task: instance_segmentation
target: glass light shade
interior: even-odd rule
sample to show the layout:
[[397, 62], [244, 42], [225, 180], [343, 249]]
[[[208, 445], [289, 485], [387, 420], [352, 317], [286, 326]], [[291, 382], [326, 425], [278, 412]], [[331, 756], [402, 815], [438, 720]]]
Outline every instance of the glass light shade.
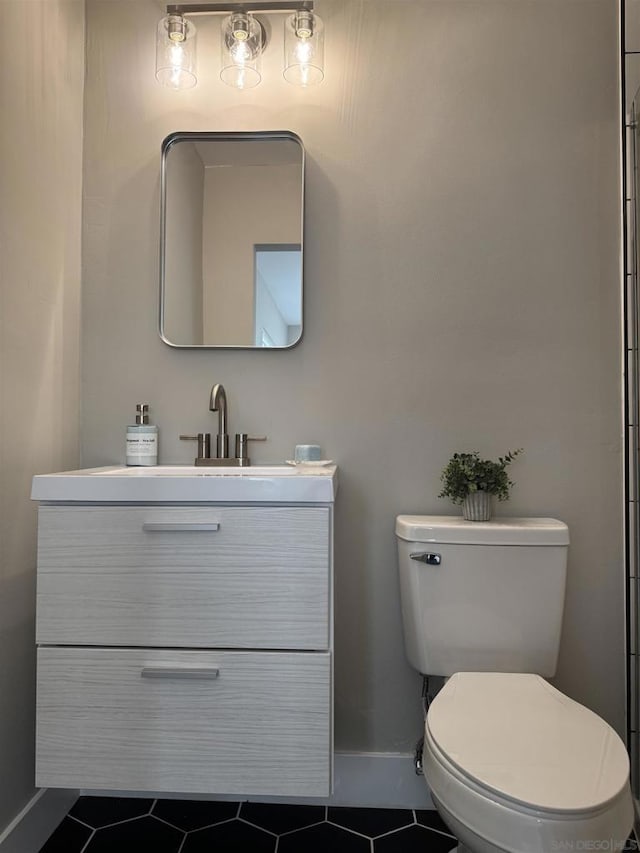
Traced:
[[228, 85], [241, 89], [251, 88], [259, 84], [262, 78], [261, 71], [261, 56], [264, 44], [264, 39], [262, 26], [252, 15], [238, 11], [223, 20], [221, 34], [221, 66], [220, 77], [222, 81]]
[[156, 78], [163, 85], [173, 89], [182, 89], [194, 87], [197, 83], [196, 68], [196, 28], [189, 20], [179, 15], [168, 15], [159, 21], [157, 30], [156, 53]]
[[304, 87], [320, 83], [324, 77], [324, 26], [322, 20], [311, 11], [301, 10], [288, 17], [285, 21], [284, 42], [284, 77], [290, 83]]

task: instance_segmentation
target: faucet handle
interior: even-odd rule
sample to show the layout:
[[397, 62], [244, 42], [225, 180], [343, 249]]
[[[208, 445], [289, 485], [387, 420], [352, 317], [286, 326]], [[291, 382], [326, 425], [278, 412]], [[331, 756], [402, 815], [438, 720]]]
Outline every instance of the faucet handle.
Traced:
[[199, 433], [196, 435], [180, 435], [180, 440], [189, 441], [197, 441], [197, 459], [210, 458], [211, 452], [211, 440], [210, 433]]
[[239, 460], [241, 465], [250, 465], [250, 460], [248, 456], [248, 441], [267, 441], [267, 436], [251, 437], [244, 433], [236, 433], [235, 438], [235, 457]]

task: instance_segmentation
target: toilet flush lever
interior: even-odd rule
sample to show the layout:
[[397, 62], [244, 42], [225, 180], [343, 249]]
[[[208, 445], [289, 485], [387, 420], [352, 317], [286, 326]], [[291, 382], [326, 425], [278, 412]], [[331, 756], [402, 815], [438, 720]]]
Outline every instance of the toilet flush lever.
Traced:
[[441, 555], [436, 553], [426, 552], [421, 553], [410, 553], [410, 559], [422, 562], [428, 565], [436, 565], [436, 566], [441, 564]]

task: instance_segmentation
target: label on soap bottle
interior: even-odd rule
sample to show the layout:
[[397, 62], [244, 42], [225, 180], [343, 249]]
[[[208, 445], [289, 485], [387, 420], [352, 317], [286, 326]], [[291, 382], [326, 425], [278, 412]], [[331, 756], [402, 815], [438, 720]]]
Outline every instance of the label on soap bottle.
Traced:
[[157, 430], [142, 431], [138, 431], [134, 428], [128, 428], [126, 438], [126, 465], [144, 465], [148, 466], [157, 464], [158, 448], [158, 441]]

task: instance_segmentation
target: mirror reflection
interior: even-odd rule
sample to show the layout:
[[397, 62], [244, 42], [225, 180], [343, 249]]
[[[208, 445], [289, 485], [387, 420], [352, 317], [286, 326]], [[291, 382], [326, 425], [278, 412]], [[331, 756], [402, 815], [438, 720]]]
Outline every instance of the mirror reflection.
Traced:
[[161, 200], [162, 204], [161, 243], [160, 333], [165, 342], [176, 347], [197, 347], [288, 348], [298, 342], [302, 334], [303, 279], [302, 264], [304, 150], [298, 137], [290, 132], [240, 133], [183, 133], [172, 133], [163, 143]]

